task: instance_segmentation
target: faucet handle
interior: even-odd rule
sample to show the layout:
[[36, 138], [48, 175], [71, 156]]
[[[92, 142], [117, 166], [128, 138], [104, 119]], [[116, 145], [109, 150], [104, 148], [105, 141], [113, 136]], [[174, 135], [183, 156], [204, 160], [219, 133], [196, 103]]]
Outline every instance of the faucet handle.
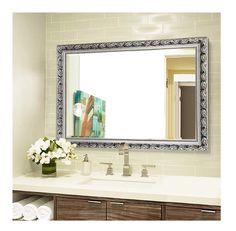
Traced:
[[100, 162], [100, 164], [108, 165], [106, 175], [113, 175], [113, 171], [112, 164], [111, 162]]
[[148, 169], [148, 167], [152, 167], [152, 168], [156, 167], [156, 165], [144, 164], [142, 166], [143, 168], [141, 173], [141, 177], [148, 177], [149, 176], [148, 173], [147, 167]]
[[119, 155], [123, 155], [123, 154], [128, 152], [129, 146], [127, 143], [121, 143], [119, 147]]

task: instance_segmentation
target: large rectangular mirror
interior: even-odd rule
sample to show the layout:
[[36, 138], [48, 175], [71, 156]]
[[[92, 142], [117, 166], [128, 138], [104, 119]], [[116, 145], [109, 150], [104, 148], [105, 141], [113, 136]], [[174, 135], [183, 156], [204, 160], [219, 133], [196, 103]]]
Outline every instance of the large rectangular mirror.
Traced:
[[57, 137], [63, 137], [84, 147], [104, 147], [115, 148], [125, 141], [132, 149], [163, 149], [186, 150], [207, 150], [208, 143], [207, 126], [207, 109], [208, 57], [208, 38], [187, 38], [182, 39], [118, 42], [88, 44], [58, 45], [57, 122]]

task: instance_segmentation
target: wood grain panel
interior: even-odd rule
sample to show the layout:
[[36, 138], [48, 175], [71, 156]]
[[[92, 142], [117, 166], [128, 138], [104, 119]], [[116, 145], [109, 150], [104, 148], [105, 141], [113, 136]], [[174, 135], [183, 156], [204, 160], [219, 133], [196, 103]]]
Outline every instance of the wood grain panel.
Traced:
[[91, 200], [74, 198], [58, 197], [57, 198], [57, 203], [56, 201], [57, 207], [57, 220], [106, 220], [106, 202], [101, 200]]
[[170, 206], [166, 206], [165, 211], [165, 220], [220, 220], [220, 210], [214, 210], [210, 208], [206, 207], [204, 208], [189, 208]]
[[31, 195], [50, 196], [54, 201], [54, 219], [61, 220], [137, 220], [207, 220], [220, 220], [221, 207], [219, 206], [196, 204], [192, 204], [168, 202], [161, 202], [145, 201], [113, 198], [91, 197], [87, 196], [69, 195], [58, 194], [38, 192], [33, 192], [14, 190], [13, 193], [30, 196]]
[[208, 208], [206, 209], [216, 210], [220, 210], [220, 206], [214, 205], [195, 204], [185, 203], [169, 202], [168, 202], [163, 203], [167, 206], [181, 207], [184, 208], [199, 208], [204, 209]]
[[152, 203], [144, 203], [146, 202], [140, 203], [135, 202], [129, 201], [131, 202], [125, 201], [124, 202], [118, 201], [119, 202], [113, 201], [108, 201], [107, 204], [107, 220], [161, 220], [161, 215], [162, 217], [161, 210], [161, 206], [160, 204]]

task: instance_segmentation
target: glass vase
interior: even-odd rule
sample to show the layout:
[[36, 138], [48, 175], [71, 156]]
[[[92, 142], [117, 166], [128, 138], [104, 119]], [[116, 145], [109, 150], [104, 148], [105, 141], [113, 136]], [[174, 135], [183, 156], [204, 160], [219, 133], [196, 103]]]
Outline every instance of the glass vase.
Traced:
[[55, 177], [56, 175], [56, 162], [54, 161], [52, 161], [48, 164], [42, 164], [42, 176], [47, 176], [51, 177], [49, 176]]

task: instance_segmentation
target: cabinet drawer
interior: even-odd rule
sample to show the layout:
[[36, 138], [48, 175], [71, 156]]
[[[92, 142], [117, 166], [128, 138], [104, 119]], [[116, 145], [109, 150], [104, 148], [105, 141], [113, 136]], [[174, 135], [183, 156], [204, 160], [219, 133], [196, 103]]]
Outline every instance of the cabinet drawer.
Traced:
[[170, 206], [166, 206], [165, 217], [166, 220], [220, 220], [220, 210], [217, 210], [209, 208], [189, 208]]
[[95, 200], [72, 198], [61, 197], [57, 197], [57, 220], [106, 220], [106, 202], [101, 200]]
[[107, 204], [107, 219], [110, 220], [161, 220], [161, 205], [154, 203], [147, 203], [131, 202], [123, 201], [125, 202], [119, 201], [108, 201]]

